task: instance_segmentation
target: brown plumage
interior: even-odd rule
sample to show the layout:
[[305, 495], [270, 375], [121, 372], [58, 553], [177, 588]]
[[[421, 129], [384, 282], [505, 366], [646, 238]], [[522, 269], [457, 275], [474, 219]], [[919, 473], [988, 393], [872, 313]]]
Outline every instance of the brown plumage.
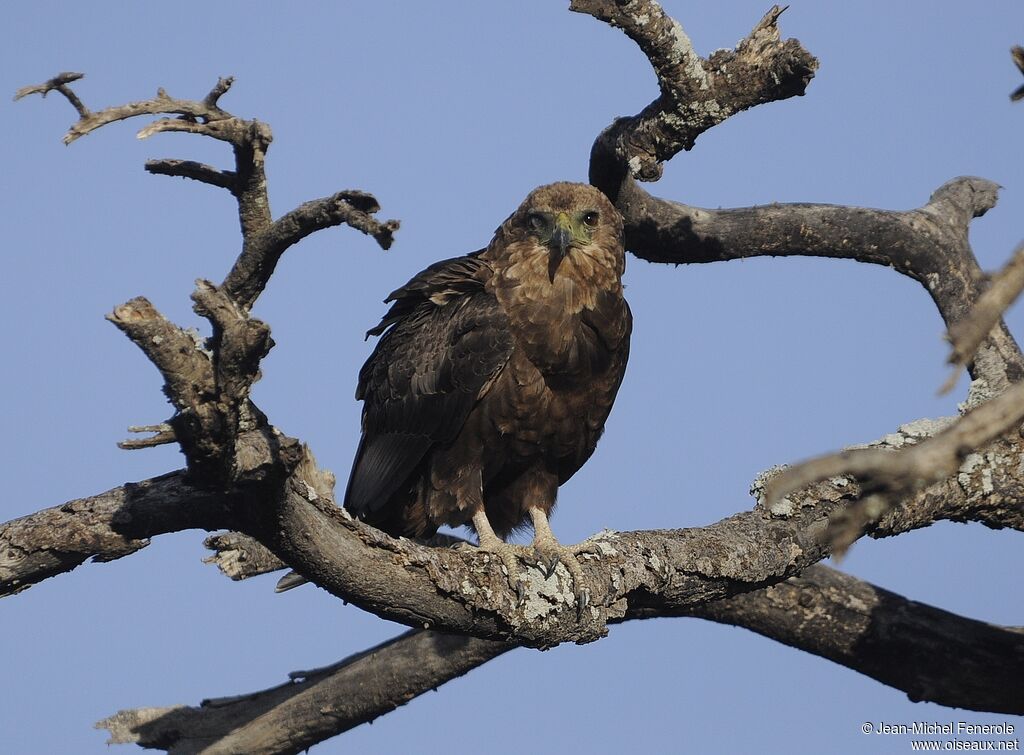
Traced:
[[624, 258], [621, 215], [599, 190], [583, 184], [557, 183], [535, 189], [497, 231], [489, 246], [479, 252], [433, 264], [389, 296], [392, 307], [370, 334], [383, 336], [360, 373], [356, 398], [364, 400], [362, 434], [345, 497], [345, 507], [356, 516], [396, 536], [430, 537], [440, 525], [469, 525], [477, 531], [481, 547], [499, 553], [516, 581], [516, 547], [503, 544], [502, 539], [531, 519], [535, 529], [534, 552], [550, 574], [560, 560], [579, 582], [581, 573], [573, 552], [555, 542], [547, 523], [558, 489], [593, 453], [620, 384], [628, 357], [631, 315], [621, 287]]

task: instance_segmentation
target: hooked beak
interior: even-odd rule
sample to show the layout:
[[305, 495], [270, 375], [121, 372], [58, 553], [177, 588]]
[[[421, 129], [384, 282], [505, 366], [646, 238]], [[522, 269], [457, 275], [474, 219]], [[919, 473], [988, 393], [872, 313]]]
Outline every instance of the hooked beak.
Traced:
[[557, 271], [561, 263], [567, 255], [568, 251], [573, 239], [569, 218], [565, 213], [559, 213], [555, 223], [554, 231], [547, 243], [549, 250], [549, 261], [548, 270], [550, 283], [553, 283]]

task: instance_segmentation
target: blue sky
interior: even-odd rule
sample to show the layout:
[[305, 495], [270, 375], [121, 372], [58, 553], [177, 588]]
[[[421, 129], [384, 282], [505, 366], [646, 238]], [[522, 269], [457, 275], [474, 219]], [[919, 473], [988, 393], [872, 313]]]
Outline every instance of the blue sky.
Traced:
[[[274, 128], [268, 168], [274, 214], [345, 187], [371, 191], [403, 228], [387, 254], [354, 230], [331, 229], [289, 251], [255, 312], [273, 328], [276, 343], [254, 397], [279, 428], [310, 443], [320, 462], [345, 477], [357, 440], [356, 372], [371, 348], [361, 336], [383, 313], [382, 297], [431, 261], [478, 249], [532, 187], [555, 180], [585, 180], [589, 145], [614, 116], [636, 113], [657, 94], [650, 66], [625, 35], [551, 2], [331, 3], [64, 3], [16, 0], [1, 10], [0, 90], [9, 92], [67, 69], [88, 74], [76, 89], [92, 108], [153, 96], [159, 85], [178, 97], [201, 98], [222, 74], [238, 79], [221, 105]], [[563, 542], [576, 542], [598, 530], [701, 526], [754, 505], [746, 490], [760, 469], [882, 436], [911, 419], [952, 414], [966, 387], [941, 400], [934, 393], [946, 376], [941, 322], [922, 288], [890, 270], [848, 262], [768, 259], [679, 268], [629, 260], [625, 283], [636, 321], [630, 368], [598, 453], [562, 491], [552, 527]], [[142, 121], [107, 128], [66, 148], [59, 141], [75, 113], [57, 96], [0, 104], [7, 269], [0, 279], [0, 314], [8, 357], [0, 362], [2, 447], [9, 488], [0, 507], [2, 521], [181, 466], [173, 448], [127, 453], [114, 447], [128, 426], [167, 418], [157, 372], [102, 316], [117, 304], [143, 294], [177, 323], [202, 327], [188, 300], [195, 277], [222, 278], [238, 250], [234, 204], [225, 191], [143, 172], [147, 157], [180, 157], [228, 166], [226, 146], [177, 134], [136, 141]], [[702, 136], [693, 151], [674, 158], [653, 193], [708, 208], [806, 200], [906, 210], [922, 204], [940, 183], [964, 173], [1003, 184], [999, 206], [972, 226], [971, 239], [984, 268], [999, 267], [1024, 235], [1024, 104], [1011, 105], [1007, 94], [1022, 82], [1007, 51], [1024, 40], [1024, 3], [988, 0], [967, 10], [961, 2], [794, 1], [780, 23], [822, 61], [805, 97], [748, 110]], [[317, 753], [444, 752], [457, 745], [485, 751], [904, 752], [910, 742], [862, 736], [863, 721], [1008, 720], [908, 702], [903, 694], [827, 662], [736, 629], [690, 620], [655, 620], [620, 626], [595, 645], [511, 653], [373, 723], [313, 749]], [[274, 596], [272, 576], [234, 585], [202, 562], [202, 532], [168, 536], [119, 563], [87, 566], [0, 603], [0, 648], [9, 692], [0, 712], [5, 750], [18, 753], [109, 752], [91, 723], [121, 708], [185, 703], [272, 686], [293, 670], [327, 664], [401, 631], [312, 587]], [[1022, 624], [1020, 535], [946, 523], [888, 541], [858, 543], [840, 568], [909, 597], [994, 623]], [[665, 2], [702, 53], [736, 44], [767, 10], [767, 4], [739, 0], [716, 3]], [[1024, 334], [1024, 316], [1014, 311], [1010, 328]]]

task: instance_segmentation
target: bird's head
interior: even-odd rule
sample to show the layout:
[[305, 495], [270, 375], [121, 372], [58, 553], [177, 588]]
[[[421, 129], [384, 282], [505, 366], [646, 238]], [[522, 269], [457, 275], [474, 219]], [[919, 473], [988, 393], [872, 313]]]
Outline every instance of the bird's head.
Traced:
[[622, 235], [623, 225], [621, 215], [603, 193], [591, 185], [562, 182], [542, 186], [531, 192], [518, 209], [498, 231], [509, 241], [526, 241], [543, 250], [546, 255], [546, 270], [548, 279], [552, 284], [563, 263], [570, 255], [579, 254], [594, 258], [592, 262], [612, 269], [621, 276], [624, 259]]

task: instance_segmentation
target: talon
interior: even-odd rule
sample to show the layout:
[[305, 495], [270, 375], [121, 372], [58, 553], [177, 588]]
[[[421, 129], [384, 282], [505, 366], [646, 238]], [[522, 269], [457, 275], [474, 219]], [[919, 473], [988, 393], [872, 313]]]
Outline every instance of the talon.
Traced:
[[576, 612], [577, 621], [582, 620], [584, 613], [589, 606], [591, 601], [591, 596], [588, 588], [583, 588], [576, 594], [576, 599], [577, 603]]
[[515, 584], [516, 598], [515, 608], [517, 609], [522, 608], [526, 601], [526, 588], [525, 583], [521, 580], [517, 580]]
[[560, 556], [556, 553], [551, 555], [547, 562], [540, 565], [546, 579], [548, 579], [554, 574], [557, 567], [561, 561]]

